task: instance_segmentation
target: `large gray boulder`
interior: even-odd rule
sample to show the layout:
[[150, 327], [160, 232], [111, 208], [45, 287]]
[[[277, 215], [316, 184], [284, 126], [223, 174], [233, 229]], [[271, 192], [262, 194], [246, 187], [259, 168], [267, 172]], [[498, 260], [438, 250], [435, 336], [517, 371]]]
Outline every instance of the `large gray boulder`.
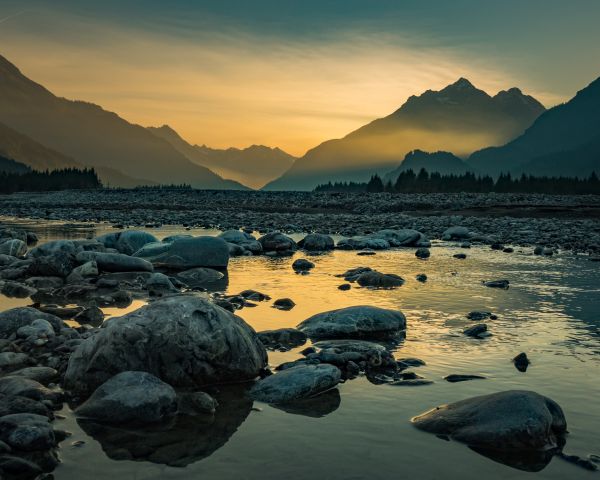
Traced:
[[413, 418], [412, 423], [419, 429], [439, 435], [444, 435], [473, 447], [486, 448], [497, 450], [545, 450], [560, 447], [560, 439], [566, 434], [566, 420], [562, 410], [555, 401], [531, 391], [512, 390], [486, 395], [473, 397], [447, 405], [440, 406]]
[[351, 339], [356, 338], [373, 339], [397, 336], [406, 329], [406, 318], [400, 311], [384, 309], [370, 306], [354, 306], [320, 313], [313, 316], [300, 323], [297, 328], [307, 334], [309, 338], [318, 339], [331, 339], [340, 338]]
[[316, 233], [307, 234], [303, 239], [298, 242], [298, 246], [306, 250], [311, 251], [325, 251], [334, 249], [334, 242], [332, 238], [328, 235]]
[[251, 396], [256, 400], [268, 403], [279, 404], [283, 404], [315, 396], [330, 389], [335, 387], [340, 381], [341, 377], [341, 372], [337, 367], [327, 364], [319, 364], [315, 365], [302, 365], [290, 368], [274, 375], [269, 376], [256, 383], [250, 391]]
[[135, 253], [134, 256], [145, 259], [157, 266], [175, 269], [189, 269], [197, 267], [227, 268], [229, 257], [229, 248], [226, 241], [221, 238], [208, 236], [190, 237], [183, 237], [176, 237], [169, 241], [147, 244]]
[[95, 261], [99, 270], [106, 272], [152, 272], [154, 269], [151, 263], [143, 259], [119, 253], [109, 253], [89, 251], [84, 251], [77, 254], [76, 259], [80, 264], [84, 264], [88, 262]]
[[19, 328], [30, 325], [36, 320], [41, 319], [48, 321], [56, 332], [65, 326], [64, 322], [59, 318], [53, 315], [42, 312], [34, 308], [28, 307], [17, 307], [0, 313], [0, 338], [7, 338], [14, 333], [16, 333]]
[[153, 234], [138, 230], [127, 230], [107, 234], [97, 237], [96, 240], [107, 248], [111, 248], [115, 249], [120, 253], [128, 255], [132, 255], [146, 244], [157, 242], [159, 241]]
[[126, 371], [116, 375], [98, 387], [89, 399], [75, 410], [78, 416], [103, 423], [114, 424], [144, 424], [161, 422], [176, 414], [178, 401], [176, 392], [173, 388], [153, 375], [146, 372], [134, 371]]
[[116, 374], [125, 371], [146, 371], [175, 387], [201, 387], [205, 385], [246, 381], [254, 379], [266, 365], [266, 351], [253, 329], [240, 318], [212, 303], [207, 297], [195, 295], [176, 295], [160, 299], [122, 317], [110, 319], [98, 333], [83, 341], [71, 355], [63, 384], [68, 389], [85, 394], [89, 393]]

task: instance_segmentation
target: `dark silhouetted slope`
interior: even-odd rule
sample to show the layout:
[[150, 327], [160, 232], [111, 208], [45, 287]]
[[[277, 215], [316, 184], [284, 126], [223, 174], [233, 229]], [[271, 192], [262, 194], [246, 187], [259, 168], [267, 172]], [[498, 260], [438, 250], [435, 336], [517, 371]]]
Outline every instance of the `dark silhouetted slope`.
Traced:
[[599, 168], [600, 108], [600, 77], [578, 93], [568, 102], [552, 108], [541, 115], [522, 135], [503, 146], [487, 148], [473, 153], [467, 161], [476, 169], [492, 174], [503, 172], [524, 172], [536, 175], [558, 174], [563, 175], [586, 175]]
[[40, 85], [28, 79], [12, 64], [0, 55], [0, 121], [51, 149], [70, 157], [84, 166], [112, 169], [134, 178], [142, 178], [159, 183], [187, 183], [199, 188], [246, 188], [237, 182], [225, 180], [204, 167], [194, 164], [164, 140], [157, 137], [143, 127], [129, 123], [114, 113], [107, 111], [96, 105], [80, 101], [73, 101], [57, 97]]
[[450, 152], [439, 151], [430, 153], [419, 150], [415, 150], [408, 153], [401, 164], [396, 169], [386, 174], [383, 178], [385, 184], [389, 181], [394, 183], [399, 174], [403, 171], [411, 169], [417, 174], [423, 168], [431, 173], [436, 172], [444, 175], [453, 174], [463, 174], [468, 171], [472, 171], [472, 168], [461, 159]]

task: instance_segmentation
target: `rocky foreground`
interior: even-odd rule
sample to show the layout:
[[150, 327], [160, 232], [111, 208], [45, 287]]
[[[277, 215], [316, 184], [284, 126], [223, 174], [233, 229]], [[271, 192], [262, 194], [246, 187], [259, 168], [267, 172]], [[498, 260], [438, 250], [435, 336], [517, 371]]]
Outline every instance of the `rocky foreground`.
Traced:
[[[309, 233], [298, 243], [281, 232], [270, 232], [258, 238], [239, 230], [227, 230], [217, 237], [178, 235], [158, 241], [152, 234], [136, 230], [119, 231], [88, 240], [59, 240], [36, 246], [35, 234], [9, 228], [0, 229], [0, 292], [7, 296], [31, 298], [31, 306], [0, 312], [0, 472], [7, 478], [38, 478], [58, 466], [60, 445], [69, 433], [54, 428], [52, 422], [64, 402], [69, 402], [83, 429], [102, 443], [103, 449], [110, 458], [144, 460], [181, 467], [208, 455], [230, 437], [248, 413], [254, 400], [268, 403], [286, 411], [322, 415], [339, 405], [338, 385], [364, 374], [372, 383], [412, 387], [432, 383], [409, 369], [425, 363], [415, 358], [395, 359], [392, 350], [410, 326], [402, 312], [370, 306], [357, 306], [315, 314], [294, 328], [257, 332], [235, 313], [254, 302], [271, 300], [266, 294], [250, 290], [227, 296], [219, 287], [232, 255], [289, 255], [301, 249], [317, 252], [340, 248], [370, 253], [379, 248], [411, 248], [426, 262], [431, 241], [424, 233], [411, 229], [386, 229], [336, 242], [324, 233]], [[415, 427], [465, 443], [474, 449], [518, 468], [540, 470], [556, 455], [562, 455], [567, 423], [561, 408], [554, 401], [530, 391], [506, 391], [442, 406], [413, 419]], [[339, 274], [347, 282], [345, 287], [396, 288], [405, 282], [400, 276], [361, 267]], [[454, 226], [444, 231], [440, 238], [465, 245], [490, 240], [464, 226]], [[312, 341], [296, 360], [269, 369], [268, 350], [288, 350]], [[105, 320], [100, 306], [128, 306], [135, 297], [149, 303], [122, 317]], [[315, 266], [308, 259], [297, 259], [291, 267], [303, 274]], [[486, 335], [486, 324], [478, 324], [463, 333], [479, 339]], [[491, 288], [509, 288], [507, 280], [491, 279], [485, 285]], [[450, 382], [473, 380], [483, 377], [456, 374], [445, 379]], [[478, 321], [493, 317], [491, 312], [471, 312], [468, 318]], [[294, 308], [292, 299], [278, 299], [273, 306], [284, 309]], [[592, 461], [568, 457], [589, 469], [597, 468]], [[517, 368], [528, 368], [524, 353], [514, 361]], [[538, 254], [553, 255], [553, 247], [539, 247]], [[493, 248], [511, 249], [494, 242]], [[189, 417], [205, 418], [200, 423]], [[184, 442], [192, 437], [193, 446]]]
[[448, 227], [462, 225], [493, 242], [521, 245], [538, 245], [584, 252], [597, 251], [600, 247], [600, 195], [582, 195], [576, 196], [528, 194], [397, 194], [282, 192], [259, 192], [139, 189], [131, 190], [63, 191], [40, 194], [18, 194], [0, 197], [0, 205], [4, 215], [11, 216], [72, 221], [109, 222], [121, 226], [154, 226], [163, 224], [215, 228], [225, 230], [245, 228], [253, 231], [316, 232], [349, 236], [362, 235], [382, 229], [417, 229], [432, 238], [439, 238]]

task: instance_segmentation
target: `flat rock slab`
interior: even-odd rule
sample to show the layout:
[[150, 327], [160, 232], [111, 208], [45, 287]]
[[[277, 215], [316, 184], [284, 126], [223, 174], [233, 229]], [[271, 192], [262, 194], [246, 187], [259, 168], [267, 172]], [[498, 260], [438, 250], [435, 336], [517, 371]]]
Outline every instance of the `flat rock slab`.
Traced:
[[338, 384], [341, 378], [341, 372], [336, 366], [325, 364], [317, 365], [302, 365], [291, 368], [265, 378], [254, 385], [250, 392], [252, 397], [256, 400], [268, 403], [279, 404], [289, 403], [298, 400], [313, 397], [334, 387]]
[[355, 306], [330, 311], [317, 314], [300, 323], [297, 328], [307, 334], [309, 338], [324, 339], [344, 338], [348, 339], [359, 338], [379, 338], [396, 336], [406, 329], [406, 319], [402, 312], [369, 306]]

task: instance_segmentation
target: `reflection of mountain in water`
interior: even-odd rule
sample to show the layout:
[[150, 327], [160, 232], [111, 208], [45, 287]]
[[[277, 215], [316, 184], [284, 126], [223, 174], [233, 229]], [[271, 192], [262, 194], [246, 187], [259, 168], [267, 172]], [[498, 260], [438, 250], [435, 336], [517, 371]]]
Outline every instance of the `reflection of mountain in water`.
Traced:
[[224, 388], [216, 397], [219, 405], [214, 416], [203, 416], [197, 417], [179, 416], [169, 424], [143, 429], [130, 429], [104, 425], [78, 419], [79, 424], [84, 431], [100, 443], [105, 454], [113, 460], [145, 461], [177, 467], [183, 467], [208, 457], [224, 445], [245, 420], [252, 408], [252, 403], [242, 386]]

